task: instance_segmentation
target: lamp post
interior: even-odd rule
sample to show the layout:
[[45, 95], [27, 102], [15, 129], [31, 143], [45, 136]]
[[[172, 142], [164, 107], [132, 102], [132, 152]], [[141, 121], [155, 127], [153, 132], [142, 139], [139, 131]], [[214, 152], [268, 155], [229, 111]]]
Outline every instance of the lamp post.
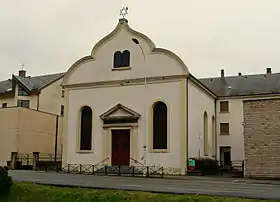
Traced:
[[[149, 123], [146, 123], [146, 107], [144, 103], [143, 121], [143, 141], [144, 157], [144, 164], [146, 167], [146, 148], [147, 150], [146, 141], [146, 136], [148, 133], [146, 131], [146, 125]], [[144, 61], [144, 67], [146, 70], [146, 57], [142, 47], [139, 42], [136, 38], [132, 38], [132, 41], [140, 48], [143, 55]], [[146, 91], [147, 84], [147, 80], [146, 75], [145, 73], [144, 79], [144, 83], [145, 91]]]

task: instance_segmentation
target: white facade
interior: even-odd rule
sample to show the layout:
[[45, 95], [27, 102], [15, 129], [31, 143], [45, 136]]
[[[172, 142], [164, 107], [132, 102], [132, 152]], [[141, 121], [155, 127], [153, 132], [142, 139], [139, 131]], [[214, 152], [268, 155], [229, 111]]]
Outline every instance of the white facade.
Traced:
[[[220, 147], [230, 147], [231, 159], [233, 161], [240, 161], [244, 160], [244, 145], [243, 126], [242, 124], [244, 119], [243, 118], [243, 99], [221, 99], [217, 101], [217, 125], [218, 147], [218, 154], [217, 156], [219, 160], [223, 160], [224, 159], [220, 159]], [[220, 123], [229, 123], [229, 134], [227, 135], [221, 135], [220, 132]], [[228, 101], [229, 107], [229, 112], [220, 112], [220, 101]]]
[[[129, 28], [127, 21], [122, 19], [111, 33], [96, 44], [93, 49], [90, 56], [85, 57], [74, 63], [65, 75], [62, 85], [65, 89], [64, 142], [63, 163], [68, 164], [115, 165], [116, 145], [116, 131], [126, 133], [128, 130], [129, 139], [123, 140], [130, 160], [126, 165], [134, 165], [157, 166], [174, 169], [178, 172], [184, 173], [187, 166], [187, 158], [217, 158], [219, 144], [226, 144], [217, 134], [216, 126], [223, 117], [216, 110], [216, 96], [211, 92], [189, 73], [188, 69], [181, 59], [173, 53], [164, 49], [156, 48], [153, 42], [146, 36]], [[167, 128], [166, 149], [156, 149], [154, 145], [153, 131], [154, 103], [162, 102], [167, 108]], [[81, 111], [86, 106], [90, 108], [92, 120], [91, 143], [90, 149], [81, 149]], [[129, 65], [116, 68], [114, 59], [116, 52], [129, 50]], [[124, 121], [129, 119], [135, 122]]]
[[[214, 117], [215, 121], [215, 98], [211, 95], [207, 93], [201, 88], [200, 88], [191, 81], [189, 79], [188, 84], [188, 120], [189, 118], [188, 127], [188, 157], [190, 158], [211, 157], [209, 158], [215, 157], [215, 143], [216, 145], [215, 138], [215, 123], [216, 122], [212, 123]], [[207, 131], [205, 131], [209, 134], [205, 137], [208, 137], [206, 151], [204, 146], [205, 142], [204, 140], [205, 136], [204, 125], [204, 115], [205, 111], [207, 115]]]
[[[130, 134], [129, 153], [129, 165], [137, 165], [158, 166], [175, 169], [179, 172], [184, 172], [187, 161], [187, 88], [187, 82], [188, 70], [180, 58], [173, 53], [164, 49], [156, 48], [152, 41], [142, 34], [130, 29], [125, 19], [120, 21], [115, 30], [99, 42], [94, 47], [90, 56], [84, 58], [77, 62], [69, 69], [64, 78], [63, 84], [65, 91], [64, 163], [75, 164], [91, 164], [98, 165], [105, 162], [108, 165], [113, 165], [113, 149], [114, 145], [113, 138], [113, 132], [119, 129], [123, 130], [128, 129]], [[167, 147], [164, 149], [155, 149], [153, 146], [153, 105], [159, 101], [165, 103], [167, 110]], [[81, 109], [84, 106], [89, 106], [92, 110], [92, 148], [87, 151], [80, 151]], [[130, 51], [130, 63], [128, 67], [114, 68], [114, 52], [128, 50]], [[117, 123], [106, 124], [104, 119], [116, 119], [120, 117], [131, 117], [135, 115], [139, 116], [136, 123]], [[139, 41], [140, 47], [132, 41], [135, 38]]]
[[[145, 131], [144, 125], [151, 121], [150, 113], [144, 114], [144, 110], [150, 109], [155, 102], [162, 99], [167, 105], [169, 107], [168, 112], [169, 125], [168, 130], [168, 150], [170, 151], [160, 153], [154, 152], [147, 152], [146, 160], [148, 165], [160, 165], [166, 167], [176, 167], [180, 168], [180, 159], [175, 157], [180, 156], [180, 144], [181, 124], [179, 119], [180, 115], [180, 100], [181, 86], [180, 82], [169, 82], [171, 83], [153, 84], [148, 84], [146, 90], [143, 85], [137, 85], [117, 87], [110, 87], [89, 89], [77, 90], [73, 90], [69, 92], [69, 105], [72, 109], [69, 109], [68, 120], [69, 125], [68, 130], [68, 146], [69, 148], [67, 152], [69, 156], [68, 163], [73, 164], [77, 163], [80, 164], [96, 164], [111, 156], [110, 138], [111, 134], [108, 128], [104, 129], [101, 128], [103, 123], [99, 116], [120, 103], [140, 114], [141, 116], [138, 122], [138, 126], [121, 126], [125, 128], [132, 128], [136, 131], [131, 138], [133, 141], [130, 146], [131, 150], [131, 158], [132, 158], [144, 164], [144, 155], [143, 145], [148, 145], [147, 126]], [[92, 152], [86, 153], [78, 151], [76, 143], [77, 139], [77, 125], [79, 117], [78, 116], [81, 106], [89, 105], [93, 110], [93, 145]], [[103, 99], [95, 99], [98, 97]], [[105, 149], [105, 145], [109, 147]]]
[[[217, 154], [218, 160], [222, 160], [222, 154], [220, 154], [220, 147], [230, 147], [231, 161], [236, 162], [244, 160], [244, 129], [243, 100], [255, 100], [264, 99], [279, 98], [279, 95], [275, 95], [273, 96], [269, 95], [267, 96], [244, 96], [224, 98], [219, 98], [216, 103], [216, 110], [217, 118], [216, 122], [217, 134]], [[220, 123], [229, 123], [229, 135], [220, 135]], [[228, 101], [229, 105], [229, 109], [228, 112], [220, 112], [220, 101]]]

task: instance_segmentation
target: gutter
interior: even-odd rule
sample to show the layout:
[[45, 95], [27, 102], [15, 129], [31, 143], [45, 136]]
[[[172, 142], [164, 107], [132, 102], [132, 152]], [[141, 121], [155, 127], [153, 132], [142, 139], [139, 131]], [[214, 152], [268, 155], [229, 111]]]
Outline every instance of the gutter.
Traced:
[[214, 127], [215, 142], [215, 160], [217, 160], [217, 152], [218, 154], [217, 149], [218, 144], [218, 140], [217, 136], [218, 138], [217, 131], [217, 99], [218, 101], [217, 97], [214, 101], [214, 108], [215, 112], [214, 110], [215, 120], [215, 124], [214, 122], [215, 126], [214, 125], [215, 129]]
[[58, 125], [59, 115], [56, 115], [56, 119], [55, 132], [55, 146], [54, 151], [55, 149], [55, 154], [54, 161], [57, 162], [57, 149], [58, 135]]
[[186, 108], [187, 110], [186, 114], [187, 112], [186, 117], [186, 133], [187, 131], [186, 143], [187, 147], [186, 152], [187, 166], [186, 164], [187, 170], [188, 173], [188, 163], [189, 155], [188, 157], [189, 146], [188, 142], [190, 141], [188, 140], [189, 134], [189, 103], [188, 105], [189, 101], [189, 93], [188, 95], [189, 90], [188, 92], [189, 84], [188, 85], [189, 80], [187, 76], [186, 81], [187, 81], [186, 84], [187, 84], [186, 87], [186, 106], [187, 104]]

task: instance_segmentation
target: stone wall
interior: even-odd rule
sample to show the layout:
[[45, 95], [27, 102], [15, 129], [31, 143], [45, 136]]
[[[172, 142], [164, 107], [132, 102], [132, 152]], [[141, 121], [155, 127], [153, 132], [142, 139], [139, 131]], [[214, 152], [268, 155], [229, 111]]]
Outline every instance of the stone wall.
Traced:
[[244, 101], [244, 138], [245, 160], [245, 177], [262, 178], [280, 178], [280, 99], [268, 99], [266, 100], [258, 100]]

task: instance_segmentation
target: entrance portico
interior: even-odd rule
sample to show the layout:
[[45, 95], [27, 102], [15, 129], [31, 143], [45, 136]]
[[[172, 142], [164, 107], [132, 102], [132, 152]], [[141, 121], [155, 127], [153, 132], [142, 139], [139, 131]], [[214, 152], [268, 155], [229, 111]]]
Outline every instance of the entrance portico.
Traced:
[[103, 121], [104, 139], [105, 139], [104, 144], [104, 159], [109, 157], [109, 165], [124, 165], [131, 166], [135, 160], [138, 159], [137, 144], [138, 146], [138, 119], [140, 118], [140, 114], [128, 108], [121, 104], [118, 104], [100, 116]]

